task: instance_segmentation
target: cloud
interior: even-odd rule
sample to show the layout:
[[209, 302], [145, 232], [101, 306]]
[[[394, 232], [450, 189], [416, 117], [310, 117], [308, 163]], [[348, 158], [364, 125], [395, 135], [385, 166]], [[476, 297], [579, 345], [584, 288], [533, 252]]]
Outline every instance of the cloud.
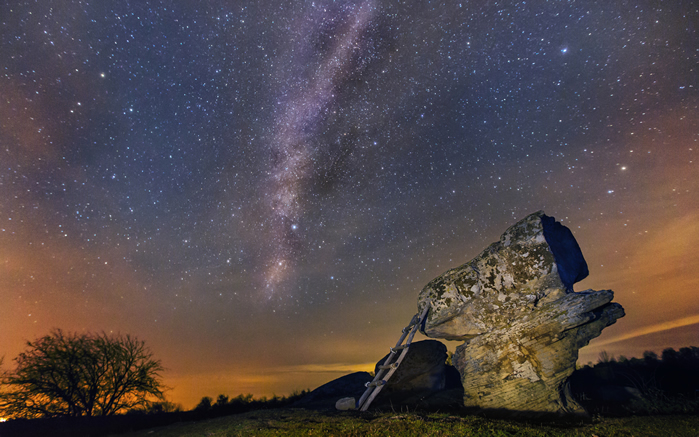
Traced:
[[595, 342], [590, 348], [598, 349], [604, 346], [628, 340], [642, 336], [668, 330], [692, 325], [699, 324], [699, 315], [694, 315], [670, 321], [659, 323], [633, 330], [616, 337], [598, 342]]
[[674, 277], [678, 274], [688, 274], [687, 281], [696, 283], [696, 278], [693, 274], [697, 259], [697, 255], [694, 249], [696, 244], [699, 240], [699, 213], [689, 213], [682, 217], [665, 223], [665, 225], [656, 230], [647, 243], [637, 251], [632, 261], [630, 270], [634, 272], [642, 272], [645, 279], [650, 275], [656, 277]]
[[291, 366], [284, 366], [268, 369], [269, 373], [341, 373], [345, 374], [364, 371], [369, 372], [374, 370], [376, 364], [374, 361], [369, 363], [362, 363], [356, 364], [340, 363], [318, 364], [310, 364]]

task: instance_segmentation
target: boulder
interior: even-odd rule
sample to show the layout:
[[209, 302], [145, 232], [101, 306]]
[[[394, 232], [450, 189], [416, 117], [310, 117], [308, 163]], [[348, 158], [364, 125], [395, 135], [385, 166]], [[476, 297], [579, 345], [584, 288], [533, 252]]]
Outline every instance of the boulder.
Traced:
[[612, 303], [613, 292], [609, 290], [573, 292], [573, 284], [588, 276], [588, 268], [581, 251], [570, 230], [541, 211], [530, 215], [506, 230], [498, 242], [493, 243], [474, 259], [437, 277], [424, 287], [418, 298], [418, 310], [429, 304], [431, 309], [422, 328], [423, 333], [431, 337], [465, 341], [454, 353], [453, 362], [460, 374], [464, 390], [464, 405], [471, 407], [533, 412], [578, 413], [583, 411], [570, 394], [565, 382], [574, 370], [579, 350], [625, 313], [618, 303]]
[[[434, 340], [425, 340], [412, 342], [404, 359], [396, 371], [381, 391], [387, 393], [402, 391], [419, 391], [424, 390], [435, 391], [445, 389], [445, 364], [447, 357], [447, 347], [441, 342]], [[375, 365], [375, 374], [379, 373], [379, 366], [383, 364], [387, 358], [388, 354]]]
[[328, 409], [334, 409], [338, 401], [344, 398], [343, 405], [346, 405], [348, 397], [353, 397], [359, 399], [365, 390], [365, 383], [371, 381], [373, 377], [369, 372], [356, 372], [341, 377], [327, 383], [315, 389], [292, 405], [292, 407], [323, 410]]

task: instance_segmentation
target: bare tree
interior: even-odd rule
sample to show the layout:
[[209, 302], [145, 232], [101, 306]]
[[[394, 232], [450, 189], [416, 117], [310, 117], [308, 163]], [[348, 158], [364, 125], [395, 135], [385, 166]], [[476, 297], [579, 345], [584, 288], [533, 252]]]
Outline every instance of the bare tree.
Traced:
[[159, 360], [154, 360], [152, 354], [142, 341], [130, 336], [99, 334], [73, 334], [55, 330], [51, 334], [27, 343], [27, 350], [15, 358], [16, 366], [14, 371], [4, 372], [0, 378], [0, 414], [15, 418], [33, 418], [42, 417], [110, 415], [136, 407], [146, 407], [153, 399], [164, 400], [160, 373], [163, 369]]

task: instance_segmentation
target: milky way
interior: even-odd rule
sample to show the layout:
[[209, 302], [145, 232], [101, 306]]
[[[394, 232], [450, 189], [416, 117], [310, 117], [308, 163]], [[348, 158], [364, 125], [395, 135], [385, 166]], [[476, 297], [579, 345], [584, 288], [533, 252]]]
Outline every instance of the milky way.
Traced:
[[[314, 63], [302, 70], [306, 77], [294, 80], [300, 85], [284, 91], [286, 98], [280, 112], [271, 146], [272, 162], [269, 185], [265, 187], [270, 217], [268, 222], [271, 227], [270, 239], [267, 243], [272, 253], [268, 262], [265, 277], [265, 291], [268, 297], [274, 295], [276, 287], [290, 275], [294, 268], [294, 259], [303, 248], [303, 230], [299, 229], [299, 222], [303, 214], [303, 204], [314, 173], [322, 170], [315, 162], [327, 160], [322, 155], [335, 155], [334, 151], [327, 149], [333, 145], [318, 145], [312, 141], [327, 114], [336, 103], [336, 95], [345, 80], [360, 69], [368, 50], [366, 37], [375, 9], [372, 1], [356, 4], [330, 5], [313, 7], [308, 13], [311, 19], [307, 25], [312, 35], [302, 35], [302, 43], [295, 52], [305, 54], [310, 48], [306, 46], [311, 38], [325, 47], [319, 63]], [[308, 61], [302, 54], [295, 62]]]

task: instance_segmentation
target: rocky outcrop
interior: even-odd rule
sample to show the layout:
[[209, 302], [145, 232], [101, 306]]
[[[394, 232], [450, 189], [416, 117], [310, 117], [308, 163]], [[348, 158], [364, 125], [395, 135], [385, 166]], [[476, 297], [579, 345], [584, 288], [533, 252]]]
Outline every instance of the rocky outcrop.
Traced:
[[613, 292], [608, 290], [573, 292], [573, 284], [587, 276], [588, 269], [579, 247], [570, 230], [542, 212], [536, 212], [510, 227], [501, 237], [470, 262], [446, 272], [426, 285], [417, 299], [420, 312], [428, 303], [432, 306], [422, 331], [430, 337], [466, 341], [454, 352], [453, 363], [460, 373], [464, 390], [464, 405], [472, 407], [541, 412], [582, 412], [581, 408], [572, 398], [566, 388], [566, 380], [574, 370], [579, 350], [624, 314], [622, 306], [612, 302]]

